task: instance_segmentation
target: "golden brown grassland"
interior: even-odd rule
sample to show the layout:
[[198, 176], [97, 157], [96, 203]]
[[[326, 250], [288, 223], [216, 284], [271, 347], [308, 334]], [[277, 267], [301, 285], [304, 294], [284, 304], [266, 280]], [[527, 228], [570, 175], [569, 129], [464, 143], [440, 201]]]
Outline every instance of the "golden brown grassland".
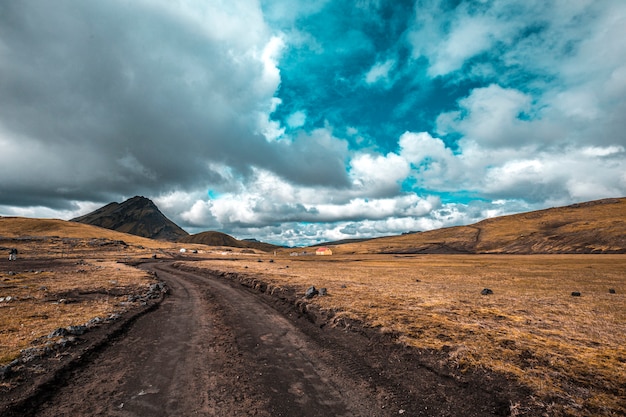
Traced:
[[[626, 255], [346, 255], [289, 257], [286, 252], [277, 256], [239, 255], [234, 250], [230, 255], [191, 264], [213, 270], [230, 271], [261, 279], [274, 286], [293, 287], [301, 294], [311, 285], [328, 288], [329, 295], [310, 300], [322, 309], [334, 312], [334, 321], [341, 324], [342, 318], [356, 319], [382, 330], [400, 334], [400, 342], [421, 349], [433, 349], [447, 353], [447, 362], [462, 371], [482, 368], [503, 372], [531, 387], [537, 394], [536, 401], [545, 403], [554, 415], [599, 416], [626, 415]], [[162, 258], [178, 254], [179, 245], [140, 238], [90, 226], [59, 221], [0, 218], [0, 248], [17, 247], [22, 258], [15, 263], [0, 259], [0, 297], [15, 297], [14, 301], [0, 303], [0, 364], [8, 362], [33, 340], [59, 327], [84, 323], [93, 317], [106, 315], [123, 308], [125, 297], [112, 294], [140, 291], [151, 281], [149, 276], [116, 261], [150, 256], [155, 252]], [[55, 267], [24, 271], [19, 269], [21, 259], [50, 260]], [[72, 291], [97, 294], [67, 305], [58, 301]], [[483, 287], [493, 289], [493, 295], [479, 295]], [[571, 297], [572, 291], [580, 291], [582, 297]], [[12, 268], [20, 272], [9, 275]]]
[[[136, 257], [148, 257], [157, 252], [161, 258], [175, 251], [175, 245], [137, 237], [91, 226], [51, 219], [0, 218], [0, 306], [0, 365], [6, 364], [17, 357], [21, 349], [32, 347], [34, 340], [48, 334], [57, 328], [83, 324], [95, 317], [104, 318], [127, 308], [128, 294], [139, 294], [146, 291], [147, 286], [155, 280], [144, 272], [118, 262]], [[18, 248], [18, 261], [8, 261], [8, 248]]]
[[83, 324], [96, 317], [104, 318], [123, 311], [128, 300], [127, 294], [140, 293], [153, 281], [145, 273], [114, 261], [101, 259], [89, 260], [67, 259], [62, 268], [34, 270], [8, 275], [4, 272], [0, 274], [0, 297], [12, 297], [12, 301], [0, 303], [0, 364], [6, 363], [17, 357], [21, 349], [31, 347], [34, 339], [48, 334], [57, 328]]
[[[349, 254], [384, 253], [463, 253], [517, 254], [568, 253], [626, 253], [626, 198], [600, 200], [561, 207], [487, 219], [472, 225], [451, 227], [418, 233], [374, 239], [362, 242], [333, 246], [333, 253]], [[443, 248], [447, 252], [432, 252]]]
[[[336, 323], [343, 317], [357, 319], [386, 331], [401, 333], [401, 343], [423, 349], [434, 349], [447, 352], [449, 362], [462, 371], [477, 368], [486, 368], [513, 376], [537, 392], [537, 401], [545, 403], [555, 414], [590, 415], [624, 415], [626, 409], [626, 255], [619, 255], [353, 255], [325, 257], [313, 256], [271, 258], [274, 262], [254, 262], [248, 259], [202, 261], [204, 268], [236, 272], [260, 278], [275, 286], [293, 286], [302, 294], [311, 285], [328, 288], [329, 296], [312, 299], [322, 309], [334, 311]], [[482, 288], [491, 288], [493, 295], [481, 296]], [[582, 297], [571, 296], [574, 291], [580, 292]], [[549, 404], [557, 398], [560, 405]]]

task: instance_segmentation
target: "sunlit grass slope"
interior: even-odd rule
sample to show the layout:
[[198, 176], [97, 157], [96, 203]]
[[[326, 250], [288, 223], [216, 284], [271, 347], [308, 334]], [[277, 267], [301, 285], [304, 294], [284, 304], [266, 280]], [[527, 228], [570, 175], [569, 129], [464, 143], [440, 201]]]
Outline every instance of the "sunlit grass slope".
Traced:
[[335, 253], [503, 253], [526, 254], [555, 253], [626, 253], [626, 198], [619, 199], [607, 199], [532, 212], [487, 219], [472, 225], [453, 227], [418, 233], [369, 240], [364, 242], [333, 246]]
[[[245, 258], [201, 262], [206, 269], [237, 272], [248, 277], [265, 281], [276, 287], [295, 287], [301, 296], [310, 285], [328, 288], [328, 296], [314, 298], [311, 302], [332, 313], [334, 325], [343, 326], [346, 319], [356, 319], [368, 325], [399, 335], [399, 342], [420, 349], [431, 349], [443, 354], [443, 362], [461, 371], [483, 369], [501, 372], [531, 387], [536, 393], [536, 402], [546, 406], [552, 416], [614, 416], [626, 413], [626, 255], [341, 255], [329, 256], [272, 257], [272, 262], [255, 262]], [[493, 291], [492, 295], [480, 295], [485, 287]], [[571, 296], [572, 292], [580, 292], [581, 296]]]

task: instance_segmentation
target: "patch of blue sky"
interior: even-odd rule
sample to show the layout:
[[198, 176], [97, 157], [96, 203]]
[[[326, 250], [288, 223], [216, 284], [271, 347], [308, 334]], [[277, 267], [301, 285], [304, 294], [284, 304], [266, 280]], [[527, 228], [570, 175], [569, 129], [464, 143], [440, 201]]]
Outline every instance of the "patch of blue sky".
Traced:
[[222, 194], [212, 189], [209, 189], [207, 192], [209, 199], [214, 200], [218, 200], [221, 195]]
[[[320, 91], [315, 85], [327, 85], [332, 83], [337, 74], [325, 70], [303, 76], [298, 75], [306, 71], [302, 68], [297, 67], [282, 71], [283, 79], [278, 95], [283, 102], [273, 115], [274, 119], [280, 121], [285, 125], [293, 114], [300, 112], [306, 113], [306, 123], [296, 127], [311, 130], [329, 125], [333, 127], [349, 126], [357, 129], [360, 135], [373, 139], [381, 152], [391, 151], [396, 147], [398, 138], [406, 131], [420, 132], [425, 131], [434, 132], [437, 114], [455, 109], [458, 98], [464, 96], [471, 89], [480, 85], [472, 81], [452, 84], [439, 79], [416, 82], [406, 75], [395, 82], [391, 88], [383, 88], [377, 85], [366, 85], [361, 79], [363, 73], [362, 68], [357, 68], [347, 76], [354, 80], [348, 86], [336, 82], [334, 88]], [[356, 148], [361, 145], [355, 140], [350, 143]], [[450, 135], [449, 140], [453, 141], [457, 138]]]
[[416, 178], [412, 176], [410, 176], [406, 178], [401, 182], [401, 190], [404, 192], [414, 192], [419, 195], [424, 195], [419, 192], [420, 191], [427, 193], [428, 193], [428, 191], [423, 189], [419, 189]]
[[[356, 127], [362, 135], [374, 138], [384, 150], [391, 147], [401, 133], [414, 127], [412, 111], [416, 100], [411, 96], [422, 97], [425, 91], [421, 83], [415, 81], [415, 69], [409, 63], [411, 55], [407, 42], [400, 42], [413, 14], [413, 2], [385, 2], [375, 10], [366, 7], [359, 9], [349, 2], [329, 2], [319, 13], [307, 16], [297, 21], [297, 30], [308, 34], [315, 42], [288, 45], [278, 65], [281, 73], [281, 84], [276, 95], [282, 102], [273, 115], [273, 119], [284, 123], [294, 113], [304, 111], [307, 115], [306, 125], [297, 127], [310, 130], [328, 125]], [[381, 62], [389, 62], [390, 71], [372, 83], [366, 83], [366, 73]], [[417, 68], [417, 72], [426, 73], [423, 61]], [[411, 105], [402, 107], [408, 98]]]
[[413, 176], [409, 176], [401, 182], [401, 191], [404, 193], [414, 193], [421, 198], [425, 198], [429, 196], [434, 196], [439, 198], [442, 204], [454, 203], [467, 204], [473, 201], [490, 201], [482, 196], [476, 191], [459, 189], [453, 190], [446, 190], [426, 188], [421, 185], [417, 178]]
[[473, 191], [465, 190], [458, 190], [460, 191], [448, 192], [434, 192], [430, 195], [434, 195], [440, 198], [442, 204], [445, 205], [452, 203], [464, 204], [467, 205], [473, 202], [479, 201], [486, 202], [490, 202], [491, 200], [484, 198], [480, 197], [479, 193]]
[[[501, 60], [498, 44], [466, 61], [462, 68], [449, 74], [434, 77], [428, 74], [429, 62], [427, 58], [413, 55], [406, 34], [415, 22], [414, 2], [386, 2], [378, 8], [355, 9], [351, 2], [329, 2], [318, 13], [303, 17], [296, 22], [297, 30], [308, 34], [313, 41], [288, 44], [278, 64], [281, 75], [281, 83], [276, 95], [282, 101], [271, 117], [287, 128], [287, 132], [303, 129], [309, 131], [329, 125], [354, 148], [359, 148], [366, 144], [381, 152], [393, 151], [397, 146], [398, 138], [406, 131], [436, 133], [436, 121], [439, 114], [455, 110], [460, 99], [467, 96], [472, 89], [500, 82], [505, 85], [531, 85], [534, 77], [527, 72], [505, 65]], [[454, 151], [460, 136], [454, 132], [447, 132], [441, 138]], [[288, 123], [293, 114], [306, 113], [306, 121], [301, 124]], [[524, 32], [524, 37], [532, 36], [542, 28], [538, 25]], [[374, 68], [382, 68], [379, 74], [368, 80], [366, 75]], [[439, 6], [446, 10], [453, 9], [459, 4], [449, 2]], [[343, 130], [348, 127], [360, 133], [352, 137]]]

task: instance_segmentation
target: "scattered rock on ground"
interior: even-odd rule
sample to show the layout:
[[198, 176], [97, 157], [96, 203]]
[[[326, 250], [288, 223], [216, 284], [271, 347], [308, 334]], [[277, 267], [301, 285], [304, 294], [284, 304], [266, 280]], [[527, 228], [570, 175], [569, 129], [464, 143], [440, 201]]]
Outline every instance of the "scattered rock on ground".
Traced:
[[82, 335], [87, 332], [88, 328], [86, 325], [76, 325], [74, 326], [69, 326], [65, 328], [58, 328], [50, 333], [47, 337], [49, 338], [60, 337], [64, 337], [70, 335], [78, 336]]
[[312, 286], [308, 288], [305, 293], [305, 298], [310, 299], [319, 294], [319, 291], [313, 286]]
[[72, 336], [68, 336], [60, 339], [55, 343], [56, 347], [59, 347], [64, 348], [69, 346], [75, 343], [76, 342], [76, 338]]
[[79, 336], [84, 334], [87, 331], [87, 327], [84, 325], [78, 325], [76, 326], [68, 326], [66, 329], [68, 333], [68, 334], [75, 335]]
[[85, 325], [87, 328], [91, 328], [101, 324], [104, 320], [103, 319], [99, 317], [95, 317], [87, 322]]
[[0, 380], [4, 379], [10, 375], [12, 368], [10, 365], [6, 365], [4, 366], [0, 366]]
[[48, 338], [61, 337], [66, 336], [68, 333], [67, 329], [63, 328], [57, 328], [57, 329], [53, 331], [47, 336]]
[[118, 320], [120, 317], [121, 319], [121, 315], [117, 313], [114, 313], [112, 314], [105, 320], [109, 322]]

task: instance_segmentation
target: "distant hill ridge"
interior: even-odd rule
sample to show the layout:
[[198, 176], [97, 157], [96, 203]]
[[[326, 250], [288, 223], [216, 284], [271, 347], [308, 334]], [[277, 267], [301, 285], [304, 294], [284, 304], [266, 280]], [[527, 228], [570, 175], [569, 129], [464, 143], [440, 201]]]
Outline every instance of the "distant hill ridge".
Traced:
[[256, 249], [267, 252], [272, 251], [282, 247], [263, 242], [253, 239], [239, 240], [229, 235], [220, 232], [212, 231], [207, 231], [181, 238], [178, 242], [185, 243], [203, 244], [210, 246], [222, 246], [238, 248]]
[[121, 203], [113, 202], [106, 205], [88, 214], [73, 219], [70, 221], [88, 224], [152, 239], [170, 241], [176, 241], [189, 235], [189, 234], [165, 216], [150, 199], [140, 196], [136, 196]]
[[541, 254], [626, 253], [626, 198], [612, 198], [575, 204], [567, 206], [492, 218], [467, 226], [459, 226], [397, 236], [373, 239], [362, 242], [338, 245], [334, 251], [338, 253], [434, 254], [474, 254], [481, 253], [504, 254]]
[[245, 240], [239, 240], [222, 232], [210, 231], [190, 235], [160, 212], [158, 208], [150, 199], [140, 196], [136, 196], [121, 203], [112, 202], [88, 214], [73, 219], [70, 221], [102, 227], [108, 229], [143, 237], [174, 242], [203, 244], [210, 246], [223, 246], [239, 248], [257, 249], [263, 251], [271, 251], [280, 247], [253, 239]]
[[[359, 241], [353, 240], [332, 243], [335, 254], [365, 253], [396, 254], [545, 254], [626, 253], [626, 198], [613, 198], [574, 204], [567, 206], [486, 219], [475, 224]], [[95, 211], [71, 221], [98, 226], [117, 231], [154, 239], [202, 244], [212, 246], [223, 246], [271, 251], [281, 247], [250, 239], [240, 240], [220, 232], [203, 232], [191, 236], [164, 216], [150, 200], [144, 197], [135, 197], [120, 204], [111, 203]]]

